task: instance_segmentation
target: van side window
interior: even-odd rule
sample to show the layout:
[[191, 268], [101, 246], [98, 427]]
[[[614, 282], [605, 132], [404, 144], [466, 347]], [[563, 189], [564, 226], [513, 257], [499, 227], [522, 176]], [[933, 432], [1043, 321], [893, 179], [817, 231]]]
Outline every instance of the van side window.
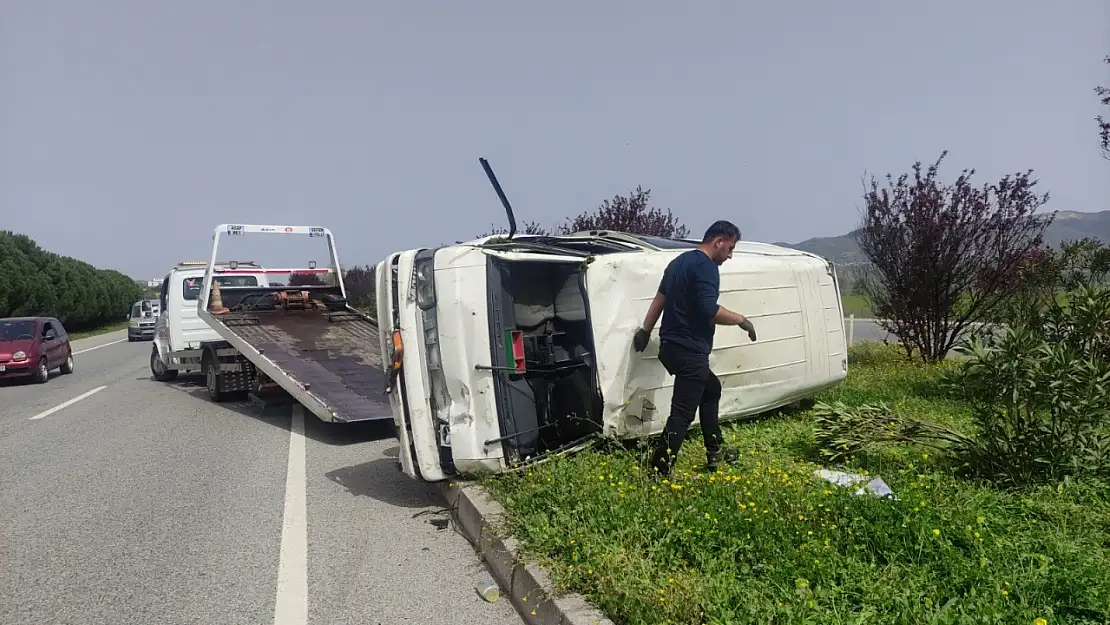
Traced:
[[140, 318], [141, 314], [140, 304], [136, 304], [132, 306], [131, 315], [132, 318]]
[[62, 323], [58, 320], [54, 318], [51, 318], [50, 321], [56, 333], [59, 338], [64, 339], [68, 336], [68, 334]]
[[[53, 330], [53, 325], [49, 320], [45, 320], [42, 325], [41, 336], [44, 337], [48, 334], [49, 331]], [[55, 330], [54, 334], [57, 335], [57, 333]]]

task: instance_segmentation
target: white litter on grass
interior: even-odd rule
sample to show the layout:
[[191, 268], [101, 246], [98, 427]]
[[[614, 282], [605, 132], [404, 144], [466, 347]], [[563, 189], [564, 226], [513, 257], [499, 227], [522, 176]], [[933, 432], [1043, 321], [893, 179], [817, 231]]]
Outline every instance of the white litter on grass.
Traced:
[[855, 486], [862, 483], [867, 482], [854, 493], [857, 495], [863, 495], [867, 494], [882, 498], [897, 499], [890, 487], [880, 477], [870, 478], [859, 474], [821, 469], [816, 471], [815, 475], [838, 486], [845, 487]]

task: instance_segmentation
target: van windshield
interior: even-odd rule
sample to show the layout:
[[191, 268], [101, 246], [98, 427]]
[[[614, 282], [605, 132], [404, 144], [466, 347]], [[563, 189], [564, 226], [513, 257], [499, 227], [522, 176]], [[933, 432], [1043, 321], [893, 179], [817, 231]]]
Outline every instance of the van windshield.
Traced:
[[[248, 275], [236, 275], [232, 276], [215, 276], [214, 279], [219, 283], [221, 287], [251, 287], [258, 286], [258, 281], [256, 276]], [[203, 276], [183, 279], [183, 298], [188, 301], [193, 301], [197, 300], [203, 283]]]

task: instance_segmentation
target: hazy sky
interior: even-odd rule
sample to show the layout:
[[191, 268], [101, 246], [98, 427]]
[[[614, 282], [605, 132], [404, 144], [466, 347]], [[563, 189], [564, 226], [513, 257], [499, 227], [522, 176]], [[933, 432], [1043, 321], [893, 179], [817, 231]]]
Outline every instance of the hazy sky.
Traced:
[[1110, 1], [1016, 2], [1012, 0], [693, 2], [574, 0], [552, 3], [480, 0], [435, 2], [230, 0], [0, 0], [0, 228], [29, 234], [47, 249], [144, 278], [161, 276], [174, 261], [207, 256], [212, 228], [221, 222], [325, 225], [336, 231], [344, 264], [374, 263], [391, 251], [470, 238], [505, 218], [476, 158], [489, 158], [521, 220], [556, 222], [642, 184], [697, 233], [718, 217], [736, 221], [748, 239], [792, 241], [844, 233], [857, 222], [862, 173], [905, 172], [916, 159], [931, 161], [947, 147], [946, 179], [966, 165], [989, 177], [1033, 167], [1053, 197], [1052, 208], [1091, 211], [1110, 208], [1110, 164], [1100, 158], [1096, 145], [1094, 85], [1110, 83]]

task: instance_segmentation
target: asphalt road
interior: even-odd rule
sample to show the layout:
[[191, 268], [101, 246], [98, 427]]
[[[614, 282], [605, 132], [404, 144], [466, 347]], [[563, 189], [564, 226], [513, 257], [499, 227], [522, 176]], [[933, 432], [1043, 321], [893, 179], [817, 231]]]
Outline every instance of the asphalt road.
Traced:
[[0, 624], [9, 625], [79, 624], [84, 625], [260, 624], [271, 625], [521, 623], [508, 601], [485, 603], [472, 588], [485, 572], [468, 542], [451, 530], [439, 530], [427, 521], [438, 511], [423, 486], [397, 471], [391, 425], [331, 426], [295, 407], [260, 408], [248, 403], [213, 405], [197, 379], [161, 384], [149, 378], [150, 342], [127, 343], [122, 332], [74, 342], [75, 373], [65, 376], [55, 373], [46, 385], [0, 383]]

